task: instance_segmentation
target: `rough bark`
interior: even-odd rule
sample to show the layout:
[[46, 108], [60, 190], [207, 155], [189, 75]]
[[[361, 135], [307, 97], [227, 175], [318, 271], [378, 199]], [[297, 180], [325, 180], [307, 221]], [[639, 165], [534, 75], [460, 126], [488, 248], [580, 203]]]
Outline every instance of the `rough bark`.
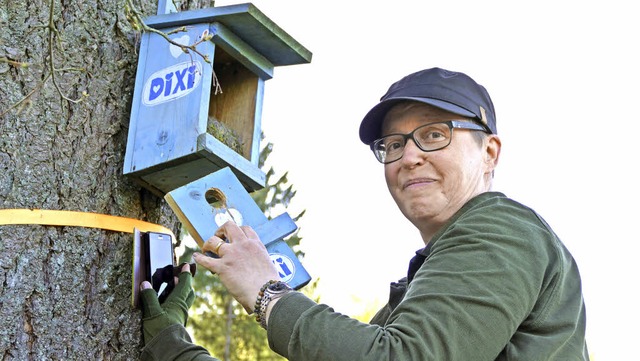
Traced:
[[[95, 212], [134, 218], [164, 225], [177, 231], [177, 220], [166, 203], [122, 175], [130, 107], [137, 61], [137, 36], [125, 18], [123, 0], [53, 0], [53, 12], [49, 1], [35, 0], [22, 1], [0, 0], [0, 199], [0, 208], [31, 208]], [[89, 228], [24, 225], [0, 227], [0, 360], [124, 360], [137, 359], [141, 347], [140, 312], [130, 307], [132, 235]], [[136, 4], [145, 14], [154, 14], [156, 1]], [[76, 70], [52, 71], [51, 65], [57, 69], [72, 68]], [[71, 100], [84, 99], [77, 104]]]

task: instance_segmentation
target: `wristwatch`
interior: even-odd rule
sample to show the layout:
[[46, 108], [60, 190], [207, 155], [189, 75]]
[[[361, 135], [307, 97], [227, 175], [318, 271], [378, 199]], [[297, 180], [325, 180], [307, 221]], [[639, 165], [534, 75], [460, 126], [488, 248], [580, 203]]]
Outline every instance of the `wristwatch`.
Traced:
[[277, 281], [277, 282], [271, 284], [267, 286], [265, 290], [265, 294], [267, 294], [271, 295], [272, 299], [278, 298], [279, 297], [287, 293], [293, 289], [286, 283], [281, 281]]
[[265, 329], [267, 328], [266, 319], [266, 312], [269, 302], [273, 300], [277, 299], [292, 291], [292, 288], [286, 283], [281, 281], [277, 281], [268, 285], [265, 289], [260, 304], [260, 313], [259, 318], [261, 327]]

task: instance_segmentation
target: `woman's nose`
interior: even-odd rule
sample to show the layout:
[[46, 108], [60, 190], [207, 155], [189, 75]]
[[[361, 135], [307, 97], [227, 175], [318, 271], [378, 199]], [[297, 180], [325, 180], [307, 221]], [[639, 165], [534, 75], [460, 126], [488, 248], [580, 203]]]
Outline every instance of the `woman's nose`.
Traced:
[[402, 158], [400, 159], [403, 163], [414, 164], [422, 161], [424, 156], [426, 152], [422, 151], [417, 145], [414, 140], [410, 138], [407, 141], [404, 147], [403, 152]]

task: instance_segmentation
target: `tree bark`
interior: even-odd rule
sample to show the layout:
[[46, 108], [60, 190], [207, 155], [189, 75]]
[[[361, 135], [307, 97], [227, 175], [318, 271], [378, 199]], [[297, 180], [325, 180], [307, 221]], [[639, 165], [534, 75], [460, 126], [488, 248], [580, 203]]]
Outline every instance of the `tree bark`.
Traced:
[[[123, 164], [137, 61], [138, 36], [126, 19], [123, 0], [34, 0], [22, 1], [0, 0], [0, 208], [29, 208], [94, 212], [133, 218], [164, 225], [177, 233], [178, 222], [165, 202], [123, 176]], [[25, 225], [0, 227], [0, 360], [136, 360], [142, 347], [140, 313], [130, 306], [131, 289], [132, 235], [90, 228]], [[148, 16], [155, 13], [156, 3], [135, 3]]]

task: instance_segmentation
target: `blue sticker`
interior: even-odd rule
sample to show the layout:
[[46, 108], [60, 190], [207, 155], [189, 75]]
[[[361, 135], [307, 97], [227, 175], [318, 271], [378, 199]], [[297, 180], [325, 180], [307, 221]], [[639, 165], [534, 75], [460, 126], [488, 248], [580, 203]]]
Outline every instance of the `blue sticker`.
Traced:
[[288, 257], [282, 254], [270, 254], [271, 260], [276, 267], [279, 273], [280, 278], [284, 282], [288, 282], [292, 280], [295, 274], [295, 265], [293, 261]]

